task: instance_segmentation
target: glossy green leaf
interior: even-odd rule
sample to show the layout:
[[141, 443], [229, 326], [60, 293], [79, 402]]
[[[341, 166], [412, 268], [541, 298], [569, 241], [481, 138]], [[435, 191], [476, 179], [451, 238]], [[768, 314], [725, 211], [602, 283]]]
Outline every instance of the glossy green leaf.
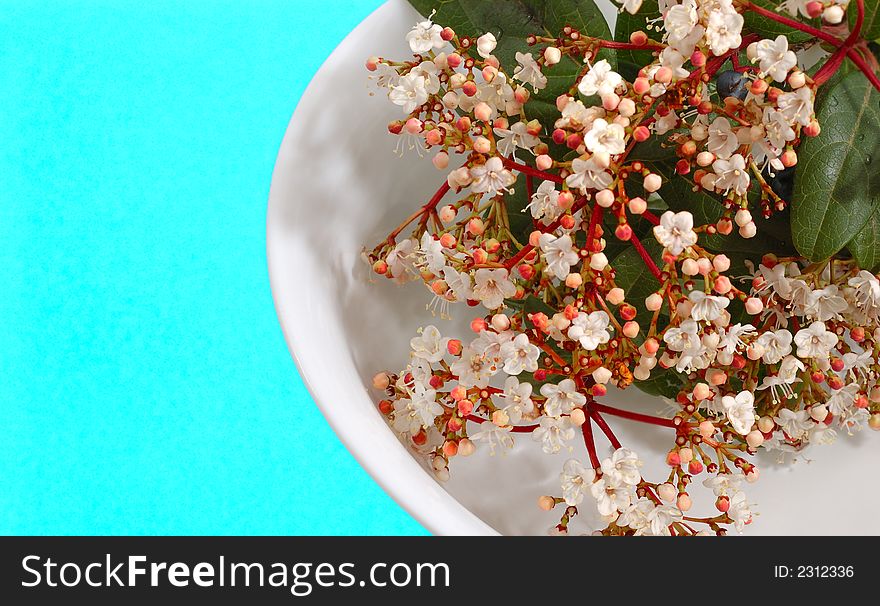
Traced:
[[[823, 129], [818, 137], [806, 139], [799, 148], [799, 160], [795, 181], [795, 191], [792, 203], [791, 223], [794, 243], [800, 253], [814, 261], [826, 259], [838, 252], [858, 235], [880, 205], [880, 172], [877, 168], [880, 154], [880, 96], [860, 72], [853, 72], [844, 78], [823, 96], [816, 115]], [[876, 245], [861, 240], [860, 246]]]
[[[864, 0], [865, 15], [860, 36], [862, 39], [873, 40], [880, 37], [880, 0]], [[850, 28], [854, 27], [858, 13], [855, 0], [852, 0], [847, 9], [847, 12]]]
[[880, 213], [875, 212], [854, 238], [849, 243], [847, 247], [857, 263], [859, 267], [871, 271], [877, 271], [880, 267], [880, 246], [877, 245], [880, 240]]

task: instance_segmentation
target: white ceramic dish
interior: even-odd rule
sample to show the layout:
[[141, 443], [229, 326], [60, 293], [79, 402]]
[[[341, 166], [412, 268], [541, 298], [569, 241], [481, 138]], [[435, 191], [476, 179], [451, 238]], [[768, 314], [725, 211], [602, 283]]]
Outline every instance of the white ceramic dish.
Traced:
[[[434, 534], [543, 534], [555, 521], [534, 505], [538, 495], [558, 492], [558, 471], [567, 456], [585, 456], [579, 451], [554, 457], [545, 455], [525, 435], [510, 455], [491, 457], [485, 451], [463, 460], [453, 460], [451, 481], [441, 486], [402, 445], [376, 410], [368, 379], [379, 369], [398, 369], [405, 360], [408, 341], [418, 327], [431, 322], [425, 311], [426, 292], [419, 284], [399, 287], [387, 281], [373, 281], [359, 257], [363, 246], [381, 238], [437, 188], [444, 177], [412, 151], [401, 158], [392, 153], [396, 140], [386, 132], [386, 123], [400, 115], [386, 100], [372, 94], [362, 62], [372, 54], [403, 58], [408, 52], [403, 36], [419, 17], [404, 0], [390, 0], [370, 16], [341, 43], [313, 79], [293, 115], [277, 159], [271, 189], [267, 221], [267, 244], [270, 276], [277, 312], [293, 357], [310, 392], [339, 437], [366, 470], [402, 506]], [[746, 534], [848, 534], [880, 531], [875, 505], [880, 492], [867, 471], [880, 467], [876, 434], [842, 437], [834, 446], [817, 448], [793, 465], [776, 465], [771, 456], [761, 458], [762, 479], [747, 492], [760, 513]], [[613, 424], [621, 439], [650, 462], [645, 476], [656, 477], [663, 473], [660, 461], [670, 442], [664, 430], [615, 419]], [[632, 389], [609, 397], [616, 404], [656, 411], [663, 404]], [[585, 506], [575, 528], [586, 532], [595, 521]], [[459, 323], [471, 319], [468, 310], [460, 307], [456, 316]], [[454, 323], [434, 321], [445, 333], [455, 331]], [[711, 507], [709, 494], [701, 500]]]

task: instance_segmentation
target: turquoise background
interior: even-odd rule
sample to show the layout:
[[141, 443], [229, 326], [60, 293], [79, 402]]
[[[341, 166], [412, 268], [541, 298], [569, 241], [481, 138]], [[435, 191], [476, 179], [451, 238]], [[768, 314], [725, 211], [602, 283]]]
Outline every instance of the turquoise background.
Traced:
[[377, 0], [43, 1], [0, 0], [0, 534], [418, 534], [426, 532], [386, 496], [339, 443], [308, 395], [289, 356], [273, 308], [265, 260], [265, 209], [274, 159], [296, 102], [321, 62], [350, 30], [381, 3]]

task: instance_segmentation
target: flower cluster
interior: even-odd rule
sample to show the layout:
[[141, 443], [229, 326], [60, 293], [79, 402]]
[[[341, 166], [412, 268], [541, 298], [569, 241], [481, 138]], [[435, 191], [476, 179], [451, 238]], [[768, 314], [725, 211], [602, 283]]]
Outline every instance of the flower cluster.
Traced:
[[[722, 534], [730, 524], [739, 531], [752, 519], [751, 507], [740, 486], [758, 480], [759, 470], [749, 459], [760, 447], [790, 451], [833, 441], [838, 432], [880, 427], [880, 280], [845, 257], [813, 263], [801, 257], [761, 249], [751, 258], [721, 252], [706, 243], [716, 238], [755, 238], [759, 221], [785, 210], [788, 199], [773, 187], [775, 175], [796, 165], [799, 141], [820, 133], [813, 106], [818, 82], [799, 67], [796, 50], [783, 35], [768, 40], [744, 31], [743, 6], [736, 0], [660, 0], [659, 39], [637, 30], [624, 43], [591, 38], [568, 26], [557, 38], [529, 37], [530, 52], [515, 52], [515, 66], [501, 66], [493, 33], [467, 37], [427, 19], [405, 36], [415, 58], [400, 62], [374, 57], [366, 62], [375, 84], [403, 114], [388, 127], [411, 147], [429, 151], [445, 179], [434, 196], [366, 255], [375, 273], [400, 282], [419, 280], [427, 287], [430, 311], [446, 318], [453, 303], [481, 309], [471, 323], [472, 336], [444, 336], [435, 325], [424, 326], [411, 341], [409, 363], [397, 372], [378, 372], [372, 384], [385, 395], [378, 407], [406, 441], [429, 458], [437, 478], [448, 479], [450, 459], [482, 448], [501, 453], [526, 436], [548, 454], [573, 450], [576, 439], [583, 441], [587, 456], [568, 460], [560, 473], [560, 494], [538, 498], [540, 508], [564, 510], [553, 531], [566, 532], [569, 520], [589, 501], [605, 522], [604, 534]], [[654, 424], [671, 435], [668, 478], [645, 479], [637, 453], [620, 444], [607, 418]], [[668, 419], [613, 407], [599, 401], [611, 389], [660, 380], [673, 384], [674, 413]], [[671, 181], [688, 177], [688, 186], [717, 197], [720, 213], [709, 223], [665, 193]], [[548, 74], [564, 60], [582, 65], [570, 88], [555, 97], [555, 113], [538, 108], [532, 97], [548, 87]], [[653, 60], [628, 81], [602, 54], [607, 49], [650, 51]], [[788, 1], [787, 11], [840, 23], [845, 3]], [[714, 493], [716, 516], [690, 516], [692, 484], [696, 480]], [[642, 151], [670, 154], [665, 173], [640, 155]], [[611, 454], [601, 458], [594, 430], [610, 442]], [[625, 0], [621, 10], [637, 13], [640, 0]]]

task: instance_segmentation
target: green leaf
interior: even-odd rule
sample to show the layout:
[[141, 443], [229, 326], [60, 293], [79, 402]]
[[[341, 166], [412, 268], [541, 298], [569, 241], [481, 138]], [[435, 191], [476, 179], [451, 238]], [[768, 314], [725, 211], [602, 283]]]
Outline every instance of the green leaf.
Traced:
[[[859, 233], [880, 205], [880, 172], [876, 168], [880, 151], [880, 96], [861, 73], [854, 72], [845, 77], [822, 98], [816, 115], [823, 129], [818, 137], [806, 139], [800, 147], [791, 217], [794, 243], [800, 253], [814, 261], [827, 259], [839, 251]], [[870, 245], [865, 240], [860, 246]]]
[[[867, 40], [873, 40], [880, 37], [880, 0], [864, 0], [865, 13], [860, 38]], [[853, 0], [849, 5], [847, 9], [848, 19], [851, 30], [854, 27], [858, 13], [855, 0]]]
[[[644, 0], [638, 12], [634, 15], [622, 10], [618, 15], [615, 27], [615, 40], [621, 42], [628, 42], [631, 34], [636, 31], [644, 31], [650, 39], [661, 41], [663, 32], [656, 28], [648, 29], [648, 22], [660, 17], [659, 5], [657, 0]], [[640, 69], [651, 63], [654, 58], [652, 51], [641, 51], [617, 50], [618, 70], [627, 80], [632, 81]]]
[[[743, 14], [745, 22], [742, 30], [755, 33], [764, 38], [774, 39], [781, 34], [785, 35], [791, 43], [802, 42], [810, 39], [812, 35], [795, 29], [767, 18], [752, 11], [744, 11]], [[777, 0], [751, 0], [753, 4], [765, 9], [776, 12], [780, 2]], [[784, 16], [790, 16], [786, 12]], [[797, 20], [803, 20], [800, 16]], [[855, 4], [853, 1], [853, 9]], [[812, 20], [805, 20], [809, 22]]]
[[860, 268], [872, 271], [877, 271], [880, 267], [880, 246], [877, 245], [880, 240], [880, 213], [875, 212], [863, 227], [849, 243], [847, 247], [853, 256]]

